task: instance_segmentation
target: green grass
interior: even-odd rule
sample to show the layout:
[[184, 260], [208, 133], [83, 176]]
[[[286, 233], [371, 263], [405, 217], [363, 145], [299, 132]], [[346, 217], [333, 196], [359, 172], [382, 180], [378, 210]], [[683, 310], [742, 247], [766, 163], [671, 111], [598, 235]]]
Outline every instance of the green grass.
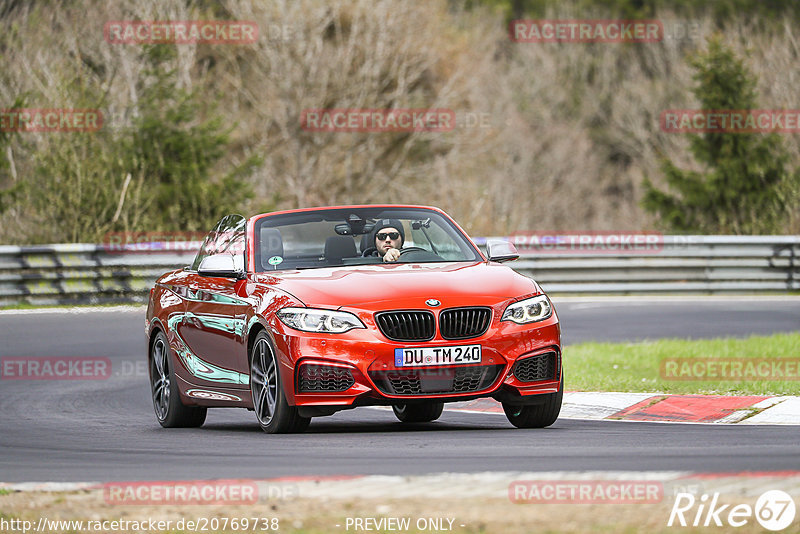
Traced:
[[[800, 333], [792, 333], [736, 339], [730, 338], [694, 341], [678, 340], [663, 340], [639, 343], [586, 343], [566, 346], [563, 351], [563, 361], [567, 391], [657, 392], [687, 394], [800, 395]], [[792, 360], [794, 367], [788, 378], [769, 379], [709, 378], [698, 377], [690, 367], [674, 365], [662, 371], [662, 364], [677, 358], [691, 358], [704, 364], [710, 359], [747, 359], [742, 363], [746, 366], [749, 360], [767, 361], [780, 360]], [[688, 379], [674, 380], [676, 372]], [[772, 376], [771, 366], [767, 373]]]

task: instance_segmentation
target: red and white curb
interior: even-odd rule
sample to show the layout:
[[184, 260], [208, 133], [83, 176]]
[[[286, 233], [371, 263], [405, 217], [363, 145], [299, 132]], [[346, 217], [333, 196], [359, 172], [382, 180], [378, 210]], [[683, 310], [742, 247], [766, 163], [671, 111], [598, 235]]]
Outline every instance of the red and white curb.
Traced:
[[[677, 395], [644, 393], [585, 392], [565, 392], [559, 419], [579, 419], [666, 422], [764, 424], [789, 424], [800, 425], [800, 397], [780, 396]], [[473, 413], [490, 413], [503, 414], [502, 405], [491, 399], [479, 399], [472, 401], [447, 404], [445, 410]]]

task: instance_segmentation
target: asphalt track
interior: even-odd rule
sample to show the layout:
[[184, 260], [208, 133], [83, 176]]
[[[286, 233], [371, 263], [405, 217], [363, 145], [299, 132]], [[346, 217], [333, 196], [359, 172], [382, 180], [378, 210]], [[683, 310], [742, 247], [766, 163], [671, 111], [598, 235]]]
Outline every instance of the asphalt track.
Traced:
[[[252, 413], [240, 409], [210, 410], [206, 424], [200, 429], [163, 430], [156, 422], [150, 401], [144, 356], [143, 310], [113, 309], [80, 313], [40, 312], [0, 315], [0, 357], [27, 356], [109, 357], [114, 374], [108, 379], [83, 381], [0, 380], [0, 482], [151, 480], [242, 477], [267, 478], [286, 476], [371, 474], [419, 474], [444, 472], [605, 470], [650, 471], [670, 470], [720, 472], [795, 470], [800, 463], [798, 426], [732, 426], [561, 420], [548, 429], [524, 431], [513, 429], [502, 415], [446, 412], [436, 424], [400, 425], [389, 410], [362, 408], [314, 420], [305, 435], [267, 436], [261, 432]], [[800, 299], [693, 299], [637, 299], [589, 300], [555, 299], [567, 344], [590, 340], [622, 341], [669, 337], [698, 338], [760, 334], [800, 330]]]

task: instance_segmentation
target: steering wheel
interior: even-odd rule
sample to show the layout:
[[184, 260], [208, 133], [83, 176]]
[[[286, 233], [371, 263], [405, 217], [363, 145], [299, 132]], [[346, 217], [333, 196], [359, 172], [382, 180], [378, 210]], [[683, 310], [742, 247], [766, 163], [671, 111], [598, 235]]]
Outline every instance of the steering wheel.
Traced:
[[[421, 258], [417, 258], [417, 260], [442, 260], [439, 256], [421, 247], [411, 246], [413, 247], [404, 248], [400, 249], [400, 255], [401, 257], [409, 253], [423, 254]], [[382, 255], [377, 254], [377, 247], [369, 247], [362, 252], [362, 257], [367, 257], [375, 255], [382, 258]]]
[[431, 262], [442, 261], [442, 259], [439, 255], [420, 247], [409, 247], [400, 250], [400, 257], [397, 261], [410, 262]]
[[400, 255], [402, 256], [407, 253], [410, 252], [430, 252], [420, 247], [413, 246], [406, 248], [400, 249]]

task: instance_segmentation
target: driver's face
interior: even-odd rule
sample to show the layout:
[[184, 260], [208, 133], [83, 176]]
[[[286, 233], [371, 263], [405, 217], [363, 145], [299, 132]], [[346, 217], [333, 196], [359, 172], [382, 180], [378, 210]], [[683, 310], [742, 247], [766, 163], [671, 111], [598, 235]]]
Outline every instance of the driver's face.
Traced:
[[[391, 227], [387, 227], [380, 230], [376, 235], [375, 241], [377, 249], [381, 254], [385, 254], [390, 248], [400, 249], [401, 243], [401, 238], [398, 229]], [[397, 239], [393, 239], [387, 234], [397, 234]], [[385, 237], [382, 241], [380, 237]]]

